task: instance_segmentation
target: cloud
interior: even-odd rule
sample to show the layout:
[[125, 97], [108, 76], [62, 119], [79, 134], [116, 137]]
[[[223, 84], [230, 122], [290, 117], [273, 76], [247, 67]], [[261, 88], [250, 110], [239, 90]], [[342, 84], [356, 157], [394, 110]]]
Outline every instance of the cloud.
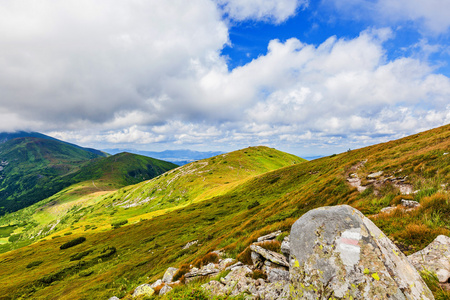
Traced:
[[224, 13], [231, 19], [237, 21], [244, 21], [249, 20], [271, 22], [278, 24], [283, 22], [294, 15], [297, 12], [299, 8], [307, 7], [309, 1], [305, 0], [279, 0], [275, 1], [271, 0], [216, 0], [221, 7]]
[[[240, 67], [229, 70], [220, 50], [229, 43], [227, 23], [223, 19], [223, 9], [234, 19], [281, 22], [301, 8], [307, 2], [289, 1], [220, 2], [220, 7], [212, 0], [121, 1], [117, 0], [69, 0], [59, 3], [52, 1], [15, 0], [2, 2], [0, 16], [0, 41], [0, 130], [25, 129], [43, 131], [57, 137], [86, 146], [105, 148], [120, 145], [159, 148], [182, 147], [230, 150], [257, 144], [266, 144], [277, 148], [304, 147], [346, 149], [387, 140], [445, 124], [450, 122], [450, 78], [435, 73], [435, 68], [419, 55], [389, 59], [384, 45], [394, 35], [390, 29], [368, 29], [355, 38], [330, 37], [318, 45], [308, 44], [294, 37], [285, 41], [271, 40], [267, 47], [267, 53]], [[241, 16], [231, 14], [240, 4], [244, 8]], [[428, 44], [424, 41], [417, 49], [426, 49]], [[426, 50], [433, 54], [435, 48]]]
[[71, 0], [56, 3], [49, 0], [35, 1], [29, 0], [11, 1], [2, 1], [0, 10], [0, 90], [2, 95], [0, 105], [9, 113], [20, 114], [23, 119], [45, 119], [59, 127], [82, 119], [96, 124], [111, 121], [118, 115], [123, 115], [136, 110], [145, 110], [149, 100], [162, 97], [164, 93], [162, 89], [169, 78], [188, 76], [196, 64], [209, 65], [212, 59], [217, 59], [219, 50], [228, 42], [228, 31], [215, 4], [207, 0], [180, 1], [176, 0], [161, 1]]
[[422, 32], [426, 34], [442, 34], [448, 32], [450, 25], [450, 2], [445, 0], [431, 0], [427, 1], [417, 0], [377, 0], [373, 1], [369, 0], [324, 0], [325, 5], [331, 2], [341, 13], [345, 13], [347, 17], [361, 19], [371, 19], [381, 23], [392, 22], [401, 22], [410, 21], [415, 22]]

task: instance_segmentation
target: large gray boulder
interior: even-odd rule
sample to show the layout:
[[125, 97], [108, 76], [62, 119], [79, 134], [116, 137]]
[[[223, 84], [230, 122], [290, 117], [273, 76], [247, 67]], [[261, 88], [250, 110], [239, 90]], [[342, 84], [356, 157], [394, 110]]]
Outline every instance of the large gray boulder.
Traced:
[[295, 299], [403, 299], [434, 299], [433, 295], [420, 276], [415, 268], [411, 265], [406, 257], [373, 223], [357, 210], [347, 205], [327, 207], [311, 210], [293, 224], [290, 236], [291, 255], [290, 264], [290, 298]]
[[445, 283], [449, 282], [450, 276], [450, 237], [439, 235], [434, 241], [425, 248], [409, 256], [408, 257], [409, 261], [420, 271], [426, 270], [435, 273], [441, 283]]

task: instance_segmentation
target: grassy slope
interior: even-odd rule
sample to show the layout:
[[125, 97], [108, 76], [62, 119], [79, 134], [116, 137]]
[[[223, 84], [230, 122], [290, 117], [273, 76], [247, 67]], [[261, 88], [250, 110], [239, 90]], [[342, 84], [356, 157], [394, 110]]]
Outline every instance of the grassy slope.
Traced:
[[[0, 232], [0, 251], [2, 252], [17, 248], [30, 243], [35, 240], [41, 238], [58, 230], [69, 226], [67, 216], [69, 212], [77, 210], [82, 213], [84, 209], [93, 205], [100, 200], [102, 196], [124, 186], [157, 176], [178, 166], [171, 163], [143, 156], [126, 153], [122, 153], [105, 158], [97, 158], [84, 165], [77, 171], [67, 175], [63, 178], [64, 182], [79, 182], [64, 189], [52, 196], [40, 202], [16, 212], [3, 216], [0, 220], [0, 225], [4, 227], [8, 226], [10, 234], [1, 234], [1, 227]], [[7, 242], [12, 233], [21, 235], [21, 240], [13, 244]]]
[[[316, 207], [346, 203], [358, 208], [368, 215], [376, 214], [381, 208], [398, 201], [399, 191], [388, 184], [380, 186], [378, 196], [369, 189], [362, 194], [347, 184], [346, 179], [354, 166], [364, 159], [368, 161], [358, 172], [361, 177], [372, 172], [383, 170], [385, 174], [408, 175], [408, 181], [417, 189], [422, 190], [413, 197], [422, 204], [422, 208], [412, 213], [397, 213], [373, 218], [374, 222], [409, 252], [422, 248], [439, 234], [450, 234], [450, 203], [446, 185], [450, 178], [450, 155], [443, 155], [450, 152], [450, 125], [403, 139], [287, 167], [252, 178], [215, 197], [127, 226], [109, 231], [76, 233], [53, 240], [43, 241], [21, 249], [0, 255], [0, 281], [5, 283], [0, 289], [5, 298], [23, 295], [38, 299], [106, 299], [114, 295], [124, 297], [138, 285], [159, 278], [166, 268], [190, 262], [214, 249], [224, 248], [232, 257], [239, 253], [260, 235], [278, 229], [287, 231], [295, 220], [309, 210]], [[66, 250], [59, 250], [58, 246], [78, 236], [85, 236], [88, 240], [82, 244]], [[97, 260], [101, 252], [107, 246], [117, 248], [117, 253], [107, 259]], [[87, 250], [93, 251], [82, 259], [83, 263], [70, 261], [70, 256]], [[200, 244], [185, 250], [180, 249], [188, 242], [198, 239]], [[29, 270], [25, 265], [37, 260], [43, 260], [42, 264]], [[256, 202], [260, 203], [253, 208], [249, 205]]]
[[61, 178], [65, 175], [79, 170], [81, 165], [100, 156], [91, 152], [57, 141], [46, 139], [26, 137], [28, 138], [19, 138], [8, 141], [0, 145], [0, 160], [9, 162], [0, 173], [2, 178], [0, 181], [0, 215], [7, 211], [15, 211], [44, 199], [71, 184]]

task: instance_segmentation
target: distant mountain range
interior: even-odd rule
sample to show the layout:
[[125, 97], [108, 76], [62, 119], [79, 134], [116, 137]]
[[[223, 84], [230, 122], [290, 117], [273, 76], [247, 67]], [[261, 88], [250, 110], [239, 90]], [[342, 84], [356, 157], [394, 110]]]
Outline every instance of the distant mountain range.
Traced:
[[180, 150], [167, 150], [159, 152], [151, 151], [146, 151], [131, 149], [122, 149], [114, 148], [112, 149], [103, 149], [103, 151], [111, 154], [115, 154], [123, 152], [127, 152], [146, 156], [171, 162], [181, 166], [191, 162], [216, 156], [225, 153], [220, 151], [212, 151], [204, 152], [188, 150], [184, 149]]

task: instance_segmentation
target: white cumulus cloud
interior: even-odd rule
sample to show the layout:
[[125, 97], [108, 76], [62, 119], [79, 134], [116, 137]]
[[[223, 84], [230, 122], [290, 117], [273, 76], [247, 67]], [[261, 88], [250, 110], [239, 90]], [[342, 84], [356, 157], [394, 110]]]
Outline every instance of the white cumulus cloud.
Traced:
[[280, 23], [295, 15], [298, 9], [302, 8], [307, 6], [309, 1], [305, 0], [228, 0], [216, 0], [228, 17], [236, 21], [240, 21], [251, 20], [271, 22], [276, 23]]

